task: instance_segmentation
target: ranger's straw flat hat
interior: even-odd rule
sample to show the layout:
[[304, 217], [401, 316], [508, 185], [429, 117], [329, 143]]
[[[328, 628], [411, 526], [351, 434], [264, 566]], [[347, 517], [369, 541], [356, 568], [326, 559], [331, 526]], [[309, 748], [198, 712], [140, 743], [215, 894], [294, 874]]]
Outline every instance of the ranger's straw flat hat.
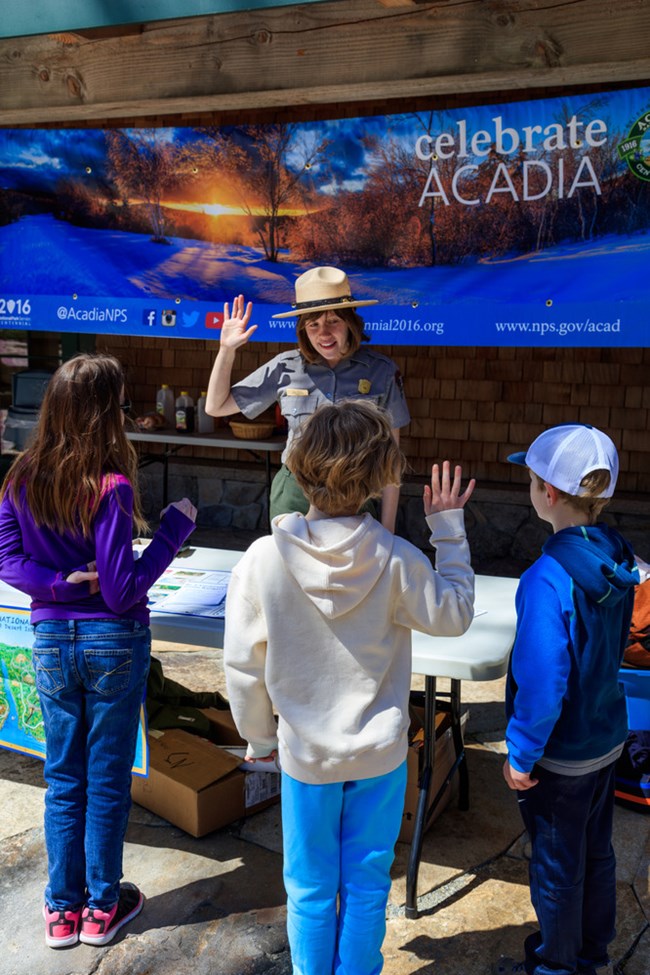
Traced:
[[348, 277], [342, 270], [327, 265], [310, 269], [297, 278], [295, 284], [295, 294], [296, 298], [291, 311], [273, 315], [272, 318], [282, 318], [329, 310], [334, 310], [371, 305], [379, 303], [374, 299], [359, 300], [352, 297]]

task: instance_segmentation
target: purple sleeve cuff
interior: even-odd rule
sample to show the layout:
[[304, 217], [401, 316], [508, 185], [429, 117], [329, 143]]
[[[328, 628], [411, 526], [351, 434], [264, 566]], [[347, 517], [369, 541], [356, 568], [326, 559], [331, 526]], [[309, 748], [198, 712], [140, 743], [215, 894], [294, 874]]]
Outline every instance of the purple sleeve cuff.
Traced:
[[58, 572], [51, 586], [51, 591], [52, 599], [56, 602], [68, 602], [73, 601], [77, 598], [85, 598], [90, 596], [90, 589], [88, 581], [77, 583], [68, 583], [65, 578], [73, 571], [87, 571], [87, 564], [76, 569], [63, 572]]

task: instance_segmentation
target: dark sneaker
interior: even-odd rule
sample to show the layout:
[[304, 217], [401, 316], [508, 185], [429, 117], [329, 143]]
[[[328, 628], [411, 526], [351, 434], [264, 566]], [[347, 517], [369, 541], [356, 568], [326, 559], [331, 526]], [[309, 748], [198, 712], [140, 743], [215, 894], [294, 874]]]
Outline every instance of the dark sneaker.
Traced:
[[43, 914], [45, 921], [45, 936], [46, 944], [52, 948], [59, 948], [73, 945], [78, 942], [81, 917], [81, 909], [75, 911], [67, 910], [52, 910], [45, 904], [43, 908]]
[[88, 907], [84, 908], [81, 919], [81, 929], [78, 940], [86, 944], [101, 946], [110, 942], [117, 932], [125, 925], [139, 914], [144, 904], [144, 897], [136, 885], [127, 882], [120, 885], [119, 899], [116, 905], [108, 911]]
[[526, 970], [524, 961], [517, 961], [511, 957], [503, 956], [492, 966], [492, 975], [526, 975]]

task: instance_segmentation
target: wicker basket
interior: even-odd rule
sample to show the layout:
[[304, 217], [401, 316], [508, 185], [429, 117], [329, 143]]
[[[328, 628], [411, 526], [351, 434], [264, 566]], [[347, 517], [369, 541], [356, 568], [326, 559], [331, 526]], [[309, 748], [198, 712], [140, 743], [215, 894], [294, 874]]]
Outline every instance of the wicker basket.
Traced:
[[274, 423], [267, 421], [234, 421], [230, 420], [230, 427], [235, 437], [239, 439], [264, 439], [271, 436], [274, 431]]

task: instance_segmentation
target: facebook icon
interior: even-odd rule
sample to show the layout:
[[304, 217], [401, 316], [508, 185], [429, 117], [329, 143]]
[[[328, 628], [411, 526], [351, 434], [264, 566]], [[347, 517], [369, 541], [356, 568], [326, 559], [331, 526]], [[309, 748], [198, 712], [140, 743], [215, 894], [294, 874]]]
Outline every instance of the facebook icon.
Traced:
[[142, 321], [143, 325], [147, 325], [151, 327], [155, 324], [156, 314], [155, 310], [149, 310], [145, 309], [143, 312], [143, 316]]

